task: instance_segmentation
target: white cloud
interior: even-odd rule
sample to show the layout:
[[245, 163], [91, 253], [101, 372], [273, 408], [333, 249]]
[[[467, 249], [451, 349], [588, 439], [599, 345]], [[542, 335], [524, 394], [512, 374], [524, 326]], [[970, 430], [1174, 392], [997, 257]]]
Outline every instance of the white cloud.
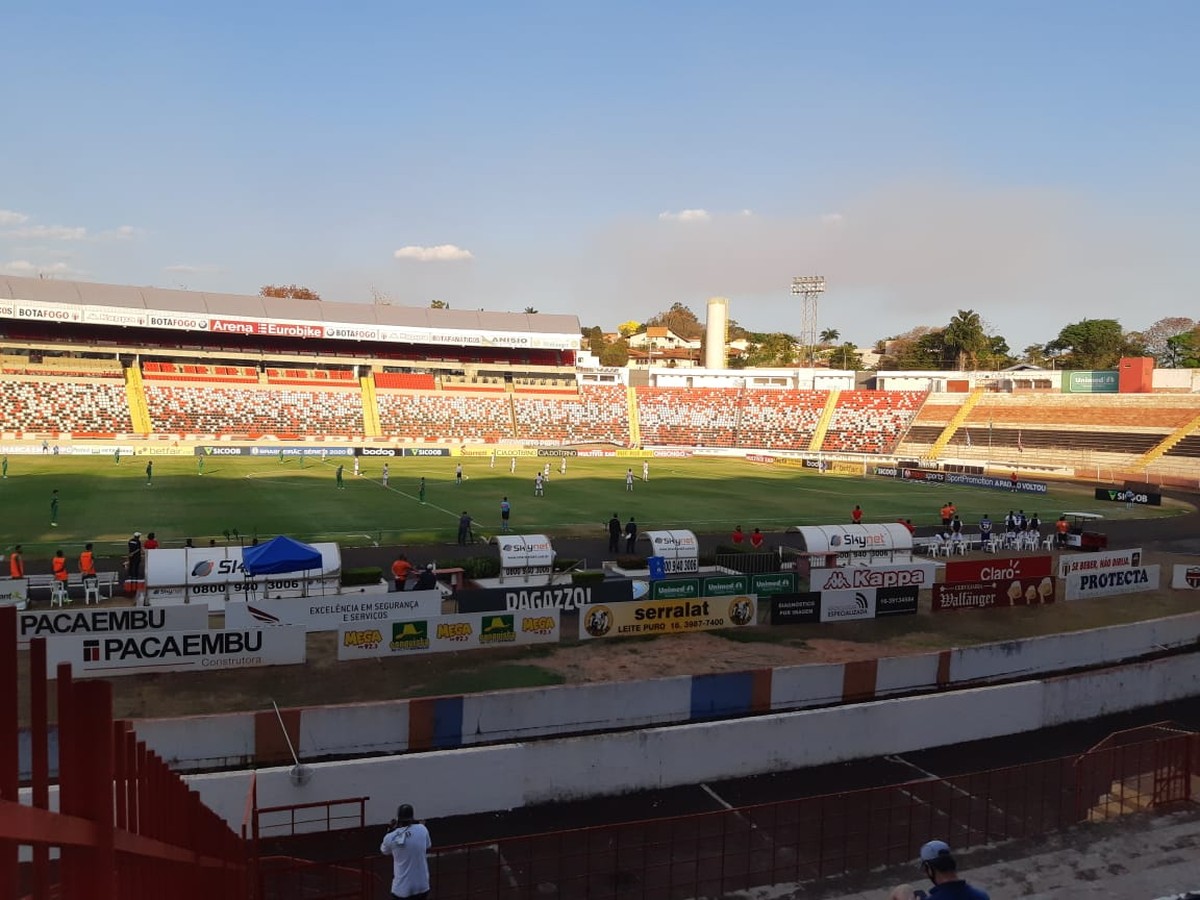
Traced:
[[659, 214], [658, 218], [662, 221], [671, 221], [685, 223], [694, 223], [709, 222], [712, 218], [712, 214], [708, 211], [704, 209], [685, 209], [677, 212], [665, 211]]
[[128, 240], [137, 237], [141, 234], [141, 229], [131, 225], [122, 225], [114, 229], [105, 231], [96, 236], [98, 239], [107, 240]]
[[394, 251], [394, 258], [424, 262], [439, 262], [469, 260], [474, 258], [470, 251], [453, 244], [444, 244], [433, 246], [408, 245]]
[[12, 238], [80, 241], [87, 239], [87, 229], [83, 227], [34, 225], [9, 230], [2, 233], [3, 237]]
[[11, 275], [31, 277], [43, 275], [65, 274], [71, 270], [65, 262], [58, 262], [47, 265], [39, 265], [26, 260], [14, 260], [7, 263], [0, 264], [0, 272]]
[[29, 217], [22, 213], [10, 210], [0, 209], [0, 225], [18, 225], [27, 221]]
[[218, 272], [221, 268], [211, 265], [175, 264], [163, 267], [164, 272], [179, 274], [192, 274]]

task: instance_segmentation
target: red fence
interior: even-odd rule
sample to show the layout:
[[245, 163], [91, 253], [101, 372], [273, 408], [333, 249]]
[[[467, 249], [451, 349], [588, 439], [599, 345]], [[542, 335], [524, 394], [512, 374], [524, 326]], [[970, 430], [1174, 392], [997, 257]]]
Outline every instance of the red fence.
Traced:
[[[0, 608], [0, 647], [11, 648], [0, 653], [0, 897], [29, 897], [33, 900], [135, 900], [170, 897], [182, 900], [248, 900], [244, 842], [156, 755], [138, 740], [126, 721], [113, 722], [111, 685], [102, 681], [73, 681], [68, 664], [58, 668], [56, 690], [59, 754], [58, 811], [51, 810], [49, 777], [48, 686], [44, 638], [30, 641], [29, 663], [32, 776], [29, 803], [20, 802], [18, 761], [18, 686], [16, 610], [11, 606]], [[20, 849], [26, 848], [28, 860], [20, 863]], [[51, 849], [58, 849], [58, 859], [51, 860]]]

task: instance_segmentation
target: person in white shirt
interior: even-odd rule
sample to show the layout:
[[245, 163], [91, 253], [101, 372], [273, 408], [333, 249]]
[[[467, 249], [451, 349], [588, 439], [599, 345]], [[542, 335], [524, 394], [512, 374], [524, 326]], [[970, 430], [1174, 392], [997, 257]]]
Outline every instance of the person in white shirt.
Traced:
[[413, 807], [409, 804], [402, 804], [398, 807], [396, 819], [389, 824], [389, 830], [381, 843], [380, 852], [393, 857], [393, 879], [391, 885], [391, 896], [397, 900], [422, 900], [430, 896], [430, 880], [427, 855], [431, 847], [429, 832], [424, 825], [414, 820]]

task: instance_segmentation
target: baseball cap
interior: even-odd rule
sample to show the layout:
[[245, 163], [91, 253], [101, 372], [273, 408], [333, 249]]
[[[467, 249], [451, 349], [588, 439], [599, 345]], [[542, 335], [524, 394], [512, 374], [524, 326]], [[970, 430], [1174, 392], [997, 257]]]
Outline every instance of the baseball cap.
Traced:
[[427, 563], [425, 567], [428, 570], [434, 570], [435, 567], [433, 563]]
[[920, 859], [923, 864], [931, 864], [934, 868], [944, 871], [953, 870], [955, 866], [950, 847], [946, 842], [939, 840], [932, 840], [920, 847]]
[[140, 531], [136, 531], [133, 533], [133, 537], [138, 537], [142, 536]]

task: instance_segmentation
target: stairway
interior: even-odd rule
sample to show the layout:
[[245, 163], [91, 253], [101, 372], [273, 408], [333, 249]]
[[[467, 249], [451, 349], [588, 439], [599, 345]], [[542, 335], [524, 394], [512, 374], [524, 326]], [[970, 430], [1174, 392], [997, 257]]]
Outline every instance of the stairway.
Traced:
[[958, 410], [928, 451], [924, 458], [934, 460], [939, 457], [981, 398], [986, 388], [978, 387], [971, 391]]
[[820, 452], [822, 446], [830, 425], [840, 394], [840, 390], [830, 390], [826, 404], [807, 449], [811, 452]]
[[127, 395], [127, 400], [133, 433], [147, 435], [152, 432], [152, 425], [145, 396], [144, 387], [139, 364], [134, 362], [124, 370]]
[[1181, 426], [1143, 454], [1134, 464], [1136, 468], [1145, 468], [1166, 453], [1182, 440], [1200, 428], [1200, 414], [1190, 421]]
[[378, 408], [378, 403], [374, 380], [371, 374], [359, 378], [360, 385], [364, 432], [364, 437], [369, 438], [379, 438], [382, 433]]
[[641, 447], [640, 426], [635, 388], [630, 386], [626, 388], [629, 429], [629, 445], [632, 447]]

